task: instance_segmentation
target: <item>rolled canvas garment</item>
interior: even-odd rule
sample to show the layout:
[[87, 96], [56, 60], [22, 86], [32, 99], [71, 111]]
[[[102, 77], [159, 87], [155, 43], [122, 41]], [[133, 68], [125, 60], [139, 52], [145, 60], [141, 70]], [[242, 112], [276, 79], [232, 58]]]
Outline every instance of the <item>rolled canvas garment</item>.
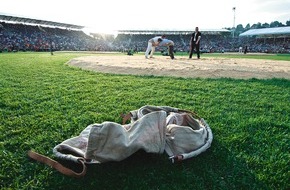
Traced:
[[58, 145], [54, 149], [54, 154], [58, 157], [64, 159], [75, 161], [81, 156], [87, 160], [87, 163], [102, 163], [110, 161], [119, 161], [124, 159], [141, 149], [149, 153], [163, 153], [165, 146], [166, 111], [158, 111], [157, 112], [153, 112], [146, 115], [130, 125], [125, 126], [112, 122], [104, 122], [101, 124], [95, 124], [88, 126], [79, 136], [67, 140]]
[[[185, 153], [188, 153], [197, 149], [203, 145], [205, 143], [207, 135], [206, 131], [203, 127], [197, 130], [193, 130], [192, 128], [185, 126], [179, 126], [175, 124], [169, 124], [167, 130], [166, 145], [170, 148], [173, 155], [178, 155]], [[172, 155], [168, 155], [171, 156], [173, 156]]]
[[174, 154], [172, 155], [168, 155], [170, 156], [182, 154], [191, 152], [197, 149], [202, 146], [206, 142], [207, 132], [205, 128], [201, 126], [201, 123], [200, 123], [195, 119], [187, 113], [170, 113], [167, 117], [166, 140], [166, 144], [169, 148], [171, 151], [166, 153], [170, 154]]
[[80, 134], [80, 135], [66, 140], [61, 143], [53, 148], [53, 153], [54, 153], [56, 157], [66, 160], [72, 160], [70, 161], [78, 162], [78, 160], [81, 156], [83, 159], [87, 148], [89, 133], [90, 135], [90, 131], [93, 125], [90, 125], [84, 129]]
[[[180, 110], [180, 109], [168, 106], [154, 106], [146, 105], [137, 110], [131, 111], [131, 123], [149, 113], [162, 110], [167, 113], [166, 124], [166, 143], [165, 148], [166, 152], [170, 157], [174, 157], [178, 155], [182, 155], [182, 159], [187, 159], [196, 156], [210, 147], [213, 138], [212, 133], [209, 127], [205, 121], [194, 113], [186, 110]], [[193, 118], [194, 115], [197, 119]], [[170, 125], [175, 124], [177, 125]]]
[[200, 154], [208, 149], [211, 145], [213, 139], [213, 135], [211, 129], [207, 123], [202, 117], [200, 120], [199, 120], [201, 124], [205, 129], [207, 133], [206, 140], [205, 138], [205, 142], [202, 146], [195, 150], [191, 152], [187, 153], [183, 153], [182, 155], [183, 159], [188, 159], [192, 157], [194, 157]]
[[130, 156], [139, 150], [143, 150], [149, 153], [155, 153], [162, 154], [165, 150], [172, 162], [184, 160], [198, 155], [209, 148], [213, 139], [212, 131], [207, 123], [195, 113], [188, 111], [166, 106], [144, 106], [139, 109], [131, 111], [125, 116], [131, 116], [131, 123], [122, 125], [114, 122], [104, 122], [100, 124], [93, 124], [88, 126], [81, 132], [79, 136], [73, 137], [64, 141], [53, 148], [53, 152], [58, 159], [67, 160], [82, 164], [83, 168], [82, 173], [77, 173], [63, 166], [56, 161], [33, 151], [28, 151], [28, 156], [41, 162], [49, 165], [66, 175], [74, 177], [80, 177], [85, 175], [86, 171], [86, 164], [102, 163], [112, 161], [120, 161]]
[[128, 130], [121, 125], [116, 123], [110, 122], [104, 122], [103, 124], [92, 127], [90, 132], [87, 150], [85, 156], [86, 159], [93, 159], [98, 161], [102, 163], [110, 161], [119, 161], [124, 159], [141, 149], [149, 153], [163, 153], [165, 146], [165, 130], [166, 112], [162, 111], [153, 112], [146, 115], [135, 122], [131, 126], [127, 126]]
[[178, 112], [178, 109], [176, 108], [171, 107], [167, 106], [153, 106], [148, 105], [144, 106], [139, 109], [131, 111], [130, 112], [132, 116], [131, 118], [131, 122], [133, 122], [147, 114], [155, 111], [165, 111], [168, 115], [171, 112]]

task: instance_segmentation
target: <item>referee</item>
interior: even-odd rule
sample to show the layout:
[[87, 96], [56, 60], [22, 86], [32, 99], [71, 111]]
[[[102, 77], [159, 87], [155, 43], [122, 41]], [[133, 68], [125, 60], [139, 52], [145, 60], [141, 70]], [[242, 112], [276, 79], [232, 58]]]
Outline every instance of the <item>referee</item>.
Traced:
[[192, 53], [193, 54], [195, 48], [197, 54], [197, 58], [200, 59], [200, 46], [201, 32], [200, 32], [198, 27], [196, 27], [195, 30], [194, 34], [193, 32], [190, 40], [190, 48], [189, 59], [193, 58], [192, 57]]

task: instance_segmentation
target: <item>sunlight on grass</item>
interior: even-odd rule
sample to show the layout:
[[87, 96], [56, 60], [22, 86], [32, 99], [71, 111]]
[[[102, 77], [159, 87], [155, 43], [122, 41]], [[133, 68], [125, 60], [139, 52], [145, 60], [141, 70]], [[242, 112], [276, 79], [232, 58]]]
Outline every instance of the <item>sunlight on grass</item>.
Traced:
[[[87, 189], [241, 189], [289, 189], [289, 164], [290, 104], [290, 81], [283, 79], [260, 80], [256, 79], [244, 80], [224, 79], [188, 79], [168, 77], [112, 75], [91, 72], [71, 67], [64, 64], [72, 58], [92, 54], [86, 53], [63, 53], [57, 52], [54, 57], [47, 53], [33, 53], [1, 54], [0, 61], [0, 159], [0, 189], [84, 189], [84, 184]], [[72, 179], [62, 175], [48, 167], [30, 160], [26, 157], [26, 152], [31, 149], [53, 158], [52, 148], [64, 140], [77, 135], [89, 124], [107, 121], [121, 122], [120, 113], [131, 111], [139, 108], [144, 105], [165, 105], [195, 111], [207, 121], [213, 130], [214, 140], [211, 148], [205, 153], [181, 163], [171, 164], [167, 159], [166, 155], [153, 155], [140, 152], [121, 162], [89, 166], [89, 171], [85, 178], [78, 180]]]

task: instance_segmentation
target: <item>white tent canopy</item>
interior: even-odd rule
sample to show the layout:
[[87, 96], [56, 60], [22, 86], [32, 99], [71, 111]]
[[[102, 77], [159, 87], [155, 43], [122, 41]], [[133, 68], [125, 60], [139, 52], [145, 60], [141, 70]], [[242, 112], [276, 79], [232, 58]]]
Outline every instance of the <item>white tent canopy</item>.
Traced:
[[240, 37], [247, 36], [281, 36], [290, 35], [290, 26], [286, 27], [281, 27], [269, 28], [255, 29], [251, 29], [239, 35]]

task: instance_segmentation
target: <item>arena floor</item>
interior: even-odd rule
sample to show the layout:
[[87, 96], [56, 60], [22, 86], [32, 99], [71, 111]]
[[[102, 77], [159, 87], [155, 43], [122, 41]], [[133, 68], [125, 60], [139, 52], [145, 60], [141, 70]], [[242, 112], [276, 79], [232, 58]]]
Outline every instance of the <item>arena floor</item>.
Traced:
[[229, 78], [243, 79], [256, 78], [260, 79], [281, 78], [290, 79], [290, 65], [288, 61], [260, 60], [256, 59], [230, 58], [204, 58], [198, 59], [194, 58], [190, 60], [186, 57], [177, 57], [173, 60], [166, 56], [156, 56], [150, 59], [147, 59], [143, 56], [120, 56], [104, 55], [102, 56], [90, 56], [75, 58], [68, 62], [69, 65], [79, 67], [83, 69], [106, 73], [141, 75], [170, 76], [193, 78], [220, 78], [224, 77]]

